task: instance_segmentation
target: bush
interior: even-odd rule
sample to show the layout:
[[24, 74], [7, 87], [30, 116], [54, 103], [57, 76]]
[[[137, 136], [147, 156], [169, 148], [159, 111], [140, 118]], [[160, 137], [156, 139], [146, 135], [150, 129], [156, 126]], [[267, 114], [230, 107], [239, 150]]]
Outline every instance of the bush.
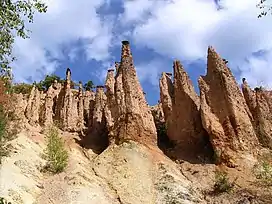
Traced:
[[256, 177], [261, 184], [267, 186], [272, 186], [272, 164], [270, 156], [263, 156], [259, 159], [261, 160], [255, 165], [254, 164], [253, 172]]
[[7, 201], [5, 198], [1, 197], [0, 198], [0, 204], [12, 204], [12, 203]]
[[231, 183], [229, 180], [228, 176], [226, 172], [218, 171], [218, 169], [215, 173], [215, 180], [214, 189], [214, 193], [218, 193], [229, 192], [233, 189], [234, 185], [234, 182]]
[[88, 82], [84, 84], [83, 88], [87, 91], [89, 91], [95, 87], [92, 81], [90, 79]]
[[56, 127], [53, 126], [49, 128], [47, 134], [47, 146], [45, 150], [45, 158], [47, 161], [46, 169], [53, 173], [59, 173], [63, 171], [68, 164], [68, 153], [64, 146], [64, 143], [62, 139], [59, 135], [58, 130]]
[[5, 115], [4, 109], [2, 104], [0, 104], [0, 165], [1, 163], [1, 158], [4, 156], [6, 156], [7, 152], [6, 152], [4, 147], [5, 141], [6, 131], [7, 121]]
[[33, 85], [24, 83], [20, 83], [18, 84], [14, 84], [12, 87], [12, 93], [13, 93], [20, 94], [18, 93], [26, 94], [30, 94], [31, 91], [33, 87]]
[[46, 75], [45, 79], [41, 81], [37, 84], [36, 85], [40, 91], [47, 91], [48, 89], [55, 81], [60, 82], [61, 82], [61, 80], [59, 76], [53, 74], [51, 75]]
[[6, 152], [4, 147], [6, 134], [7, 132], [7, 121], [5, 109], [5, 104], [6, 106], [8, 95], [7, 97], [6, 90], [4, 84], [4, 83], [1, 79], [0, 81], [0, 163], [1, 165], [1, 160], [3, 156], [6, 156]]

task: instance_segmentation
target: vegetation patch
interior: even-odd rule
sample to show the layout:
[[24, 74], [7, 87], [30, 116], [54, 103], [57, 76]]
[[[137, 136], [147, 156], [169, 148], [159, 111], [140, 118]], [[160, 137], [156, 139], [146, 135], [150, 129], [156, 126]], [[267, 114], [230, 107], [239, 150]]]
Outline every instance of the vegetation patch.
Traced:
[[16, 124], [13, 128], [10, 126], [10, 122], [14, 119], [14, 115], [12, 111], [11, 110], [12, 102], [11, 98], [9, 93], [8, 95], [7, 83], [1, 78], [0, 79], [0, 165], [1, 163], [2, 157], [9, 155], [8, 154], [8, 149], [6, 145], [7, 141], [13, 139], [13, 136], [17, 134]]
[[266, 154], [259, 157], [259, 161], [253, 168], [253, 172], [256, 178], [258, 183], [264, 186], [272, 186], [272, 157], [270, 154]]
[[18, 93], [26, 94], [30, 94], [31, 91], [33, 87], [33, 85], [24, 83], [16, 83], [18, 84], [13, 84], [11, 89], [12, 93], [13, 93], [20, 94]]
[[0, 198], [0, 204], [12, 204], [12, 203], [7, 201], [5, 198], [1, 197]]
[[215, 181], [213, 189], [213, 193], [218, 194], [226, 192], [228, 193], [233, 189], [235, 181], [234, 182], [230, 182], [227, 172], [217, 170], [215, 173]]
[[46, 138], [47, 136], [47, 146], [44, 152], [44, 157], [47, 161], [47, 165], [43, 169], [49, 171], [55, 174], [64, 171], [68, 164], [68, 151], [65, 149], [64, 142], [62, 139], [59, 135], [58, 129], [56, 127], [52, 126], [47, 131]]

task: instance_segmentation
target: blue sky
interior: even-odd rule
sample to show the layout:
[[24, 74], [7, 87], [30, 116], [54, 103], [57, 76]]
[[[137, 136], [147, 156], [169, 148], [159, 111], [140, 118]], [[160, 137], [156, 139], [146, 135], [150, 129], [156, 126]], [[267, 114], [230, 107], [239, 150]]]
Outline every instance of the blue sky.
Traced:
[[228, 59], [229, 65], [238, 81], [245, 77], [251, 86], [262, 85], [270, 88], [272, 84], [272, 15], [261, 19], [257, 18], [259, 11], [256, 7], [257, 0], [223, 0], [219, 2], [215, 0], [110, 0], [43, 0], [48, 6], [48, 13], [35, 15], [34, 23], [27, 27], [32, 31], [28, 40], [16, 39], [14, 49], [14, 53], [18, 60], [13, 64], [15, 81], [20, 82], [29, 82], [42, 80], [46, 74], [55, 73], [63, 78], [66, 68], [70, 67], [72, 71], [72, 79], [76, 81], [80, 80], [84, 82], [91, 80], [97, 85], [103, 85], [107, 69], [114, 65], [114, 61], [120, 61], [121, 40], [129, 40], [138, 76], [145, 92], [148, 102], [152, 105], [156, 104], [159, 98], [158, 80], [162, 71], [172, 71], [172, 64], [174, 59], [179, 59], [189, 74], [198, 92], [197, 81], [199, 75], [204, 75], [206, 71], [207, 46], [212, 45], [222, 57]]

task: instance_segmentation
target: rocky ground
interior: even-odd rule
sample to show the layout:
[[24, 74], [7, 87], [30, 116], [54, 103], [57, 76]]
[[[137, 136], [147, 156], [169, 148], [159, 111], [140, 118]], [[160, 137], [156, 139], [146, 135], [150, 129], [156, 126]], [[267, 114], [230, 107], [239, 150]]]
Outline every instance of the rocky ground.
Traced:
[[[10, 146], [12, 149], [10, 156], [4, 158], [0, 173], [0, 188], [1, 196], [8, 198], [13, 204], [52, 203], [60, 204], [77, 203], [112, 203], [135, 204], [140, 203], [161, 204], [176, 203], [174, 204], [191, 203], [240, 203], [272, 203], [271, 196], [272, 188], [265, 186], [258, 186], [254, 183], [257, 180], [252, 175], [250, 169], [241, 171], [224, 167], [219, 167], [213, 164], [192, 164], [185, 161], [173, 161], [164, 155], [160, 149], [142, 145], [136, 142], [126, 142], [119, 146], [115, 145], [110, 147], [99, 155], [81, 147], [76, 143], [74, 139], [78, 139], [78, 135], [65, 132], [62, 133], [65, 139], [66, 147], [69, 151], [69, 164], [66, 170], [62, 173], [55, 175], [40, 172], [46, 162], [42, 156], [45, 145], [44, 136], [37, 128], [30, 131], [21, 132], [18, 137], [10, 142]], [[233, 191], [229, 193], [214, 194], [213, 189], [215, 170], [221, 168], [227, 171], [231, 182], [237, 178]]]

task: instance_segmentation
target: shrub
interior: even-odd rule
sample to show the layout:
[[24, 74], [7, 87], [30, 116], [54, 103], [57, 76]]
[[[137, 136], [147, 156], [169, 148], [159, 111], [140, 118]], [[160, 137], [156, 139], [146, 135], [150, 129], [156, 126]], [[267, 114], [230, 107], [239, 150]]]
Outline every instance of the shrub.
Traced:
[[6, 133], [6, 123], [7, 123], [5, 114], [3, 105], [1, 103], [0, 105], [0, 141], [3, 141], [4, 138]]
[[5, 150], [4, 145], [6, 134], [7, 121], [6, 114], [4, 109], [7, 102], [7, 97], [6, 90], [4, 84], [4, 83], [1, 79], [0, 82], [0, 164], [1, 162], [2, 157], [6, 155], [6, 151]]
[[61, 80], [59, 76], [53, 74], [51, 75], [46, 75], [45, 79], [39, 82], [37, 87], [40, 89], [45, 90], [45, 91], [48, 90], [49, 87], [53, 84], [56, 79], [57, 82], [61, 82]]
[[47, 132], [47, 146], [45, 150], [45, 158], [47, 161], [46, 169], [53, 173], [59, 173], [63, 171], [67, 165], [68, 163], [68, 153], [64, 146], [64, 143], [62, 139], [59, 135], [58, 130], [56, 127], [53, 126], [49, 128]]
[[30, 94], [31, 91], [33, 87], [33, 85], [24, 83], [17, 83], [19, 84], [14, 84], [12, 87], [12, 92], [18, 94], [20, 93], [25, 94]]
[[229, 192], [233, 189], [234, 185], [234, 182], [231, 183], [229, 180], [228, 176], [226, 172], [220, 171], [217, 170], [215, 173], [215, 180], [214, 189], [214, 193], [218, 193]]
[[83, 88], [87, 91], [89, 91], [94, 88], [94, 85], [92, 81], [90, 79], [88, 82], [84, 84]]
[[6, 121], [5, 114], [3, 110], [3, 107], [0, 103], [0, 165], [1, 163], [2, 157], [7, 155], [7, 152], [5, 147], [5, 143], [6, 129]]
[[264, 156], [259, 159], [260, 160], [253, 168], [253, 172], [256, 177], [260, 183], [261, 184], [267, 186], [272, 186], [272, 167], [271, 158], [268, 156]]
[[7, 201], [5, 198], [1, 197], [0, 198], [0, 204], [12, 204], [12, 203]]

